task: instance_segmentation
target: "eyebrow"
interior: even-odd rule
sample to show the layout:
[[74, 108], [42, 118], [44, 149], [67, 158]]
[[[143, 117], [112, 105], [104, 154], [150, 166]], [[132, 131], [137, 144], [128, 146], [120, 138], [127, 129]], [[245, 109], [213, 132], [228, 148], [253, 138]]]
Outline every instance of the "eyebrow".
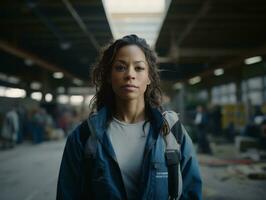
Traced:
[[[135, 64], [142, 63], [146, 64], [146, 62], [142, 60], [138, 61], [134, 61], [133, 63]], [[115, 62], [120, 62], [124, 64], [127, 64], [127, 62], [123, 60], [117, 59], [119, 60], [115, 60]]]

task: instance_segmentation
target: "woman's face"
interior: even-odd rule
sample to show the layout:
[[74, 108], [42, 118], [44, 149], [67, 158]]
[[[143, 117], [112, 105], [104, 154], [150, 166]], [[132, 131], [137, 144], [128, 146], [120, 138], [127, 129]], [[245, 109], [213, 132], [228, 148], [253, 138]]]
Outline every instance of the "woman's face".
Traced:
[[147, 63], [144, 52], [136, 45], [128, 45], [119, 49], [115, 57], [114, 61], [112, 65], [111, 76], [111, 80], [112, 88], [117, 98], [123, 100], [137, 100], [144, 101], [144, 94], [148, 85], [150, 84], [148, 63]]

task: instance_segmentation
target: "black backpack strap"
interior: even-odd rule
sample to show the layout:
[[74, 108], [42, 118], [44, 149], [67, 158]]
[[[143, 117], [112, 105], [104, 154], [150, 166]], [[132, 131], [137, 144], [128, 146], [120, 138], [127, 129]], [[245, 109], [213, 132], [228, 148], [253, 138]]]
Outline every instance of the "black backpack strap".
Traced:
[[[178, 198], [179, 192], [179, 176], [182, 176], [179, 173], [180, 158], [180, 152], [179, 152], [176, 150], [166, 150], [165, 154], [167, 167], [168, 169], [168, 188], [169, 198], [170, 200], [174, 200]], [[180, 145], [180, 142], [183, 134], [181, 122], [179, 120], [171, 127], [171, 131], [175, 138], [178, 144]]]
[[171, 131], [175, 137], [178, 143], [181, 144], [181, 140], [183, 135], [182, 126], [180, 120], [178, 120], [175, 125], [171, 128]]
[[168, 171], [168, 187], [169, 199], [172, 200], [177, 199], [178, 197], [179, 179], [178, 175], [179, 175], [178, 171], [179, 159], [178, 152], [176, 151], [171, 151], [167, 150], [165, 153], [166, 160]]

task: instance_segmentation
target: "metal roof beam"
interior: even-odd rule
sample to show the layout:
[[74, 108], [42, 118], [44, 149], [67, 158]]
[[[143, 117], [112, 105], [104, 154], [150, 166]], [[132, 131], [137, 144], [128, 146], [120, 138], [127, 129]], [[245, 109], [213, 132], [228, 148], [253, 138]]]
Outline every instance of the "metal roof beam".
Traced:
[[38, 65], [44, 69], [45, 69], [51, 72], [61, 72], [65, 75], [63, 76], [70, 78], [71, 80], [75, 78], [80, 78], [62, 69], [64, 68], [57, 65], [52, 64], [36, 55], [27, 51], [14, 46], [2, 40], [0, 40], [0, 49], [10, 54], [23, 59], [29, 59], [33, 61], [36, 65]]
[[[247, 54], [250, 52], [250, 48], [246, 49], [245, 48], [239, 49], [232, 49], [214, 48], [178, 48], [176, 54], [177, 52], [178, 56], [177, 58], [186, 57], [214, 57], [233, 56], [239, 56]], [[161, 63], [174, 62], [173, 57], [169, 56], [167, 57], [159, 57], [158, 59], [159, 63]], [[265, 54], [265, 50], [263, 49], [260, 51], [258, 51], [258, 54]]]
[[[4, 18], [0, 19], [0, 25], [13, 24], [19, 24], [17, 23], [31, 25], [37, 24], [39, 23], [39, 19], [37, 18], [13, 19], [2, 19]], [[69, 17], [63, 16], [53, 16], [55, 17], [51, 17], [51, 18], [53, 22], [64, 23], [68, 23], [73, 21], [73, 19], [70, 15]], [[88, 16], [90, 15], [83, 17], [84, 20], [88, 22], [92, 22], [97, 21], [97, 22], [106, 21], [106, 18], [103, 16]]]
[[210, 1], [208, 0], [206, 1], [205, 1], [197, 14], [186, 27], [183, 32], [179, 35], [177, 42], [177, 46], [180, 46], [182, 42], [183, 42], [187, 35], [189, 35], [192, 30], [197, 23], [200, 19], [201, 18], [206, 15], [210, 8]]
[[195, 76], [199, 76], [203, 78], [210, 77], [208, 76], [212, 75], [214, 70], [217, 69], [221, 68], [225, 69], [229, 69], [237, 66], [241, 64], [242, 62], [244, 65], [244, 60], [247, 58], [259, 55], [266, 55], [266, 47], [264, 46], [265, 47], [255, 48], [251, 49], [244, 54], [243, 54], [240, 56], [239, 57], [228, 60], [223, 64], [216, 66], [215, 66], [211, 69], [207, 70], [197, 74], [192, 75], [186, 79], [183, 79], [183, 81], [187, 80]]
[[70, 2], [67, 0], [62, 0], [64, 4], [67, 8], [69, 12], [70, 12], [72, 16], [78, 24], [79, 26], [90, 40], [92, 44], [98, 52], [100, 48], [100, 47], [97, 41], [91, 32], [88, 30], [86, 25], [81, 18]]

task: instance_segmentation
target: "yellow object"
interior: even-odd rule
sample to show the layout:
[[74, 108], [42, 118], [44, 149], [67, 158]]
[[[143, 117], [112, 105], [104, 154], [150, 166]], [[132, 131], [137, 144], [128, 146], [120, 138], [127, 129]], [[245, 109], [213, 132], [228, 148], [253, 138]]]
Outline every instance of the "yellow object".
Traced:
[[236, 104], [232, 105], [223, 105], [222, 108], [222, 128], [224, 128], [228, 127], [229, 124], [232, 123], [237, 127], [243, 127], [247, 122], [247, 112], [246, 112], [244, 104]]

